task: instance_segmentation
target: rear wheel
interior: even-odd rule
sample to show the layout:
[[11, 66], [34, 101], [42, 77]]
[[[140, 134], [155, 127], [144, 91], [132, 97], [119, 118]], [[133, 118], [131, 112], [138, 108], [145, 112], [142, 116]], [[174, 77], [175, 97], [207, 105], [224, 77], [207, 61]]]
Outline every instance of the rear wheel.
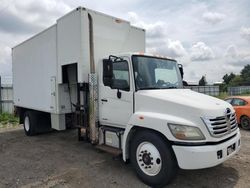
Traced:
[[37, 123], [37, 120], [36, 113], [31, 111], [26, 111], [24, 114], [24, 130], [26, 135], [29, 136], [35, 135], [36, 133], [35, 127]]
[[178, 168], [175, 156], [173, 152], [170, 144], [169, 144], [157, 134], [153, 132], [147, 131], [143, 131], [136, 135], [132, 141], [131, 146], [130, 155], [131, 161], [139, 178], [146, 184], [150, 186], [157, 187], [161, 187], [169, 183], [175, 176]]
[[242, 116], [244, 117], [241, 117], [240, 122], [242, 128], [248, 130], [250, 129], [250, 118], [246, 116]]

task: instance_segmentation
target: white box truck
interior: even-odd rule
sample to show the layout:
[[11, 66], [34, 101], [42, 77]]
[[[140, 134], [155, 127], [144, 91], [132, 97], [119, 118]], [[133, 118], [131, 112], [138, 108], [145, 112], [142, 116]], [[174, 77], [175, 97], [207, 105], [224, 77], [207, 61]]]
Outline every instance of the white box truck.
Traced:
[[145, 30], [131, 26], [129, 22], [84, 8], [79, 7], [56, 21], [56, 24], [18, 45], [12, 49], [13, 69], [14, 103], [20, 118], [20, 123], [24, 124], [24, 131], [29, 136], [52, 129], [64, 130], [68, 127], [77, 127], [79, 139], [86, 139], [99, 148], [117, 154], [121, 154], [124, 161], [131, 161], [139, 178], [148, 185], [155, 186], [164, 186], [175, 176], [178, 168], [185, 169], [197, 169], [206, 168], [218, 165], [231, 157], [240, 150], [240, 132], [237, 125], [235, 112], [231, 105], [221, 100], [183, 88], [182, 79], [183, 70], [174, 59], [145, 54]]

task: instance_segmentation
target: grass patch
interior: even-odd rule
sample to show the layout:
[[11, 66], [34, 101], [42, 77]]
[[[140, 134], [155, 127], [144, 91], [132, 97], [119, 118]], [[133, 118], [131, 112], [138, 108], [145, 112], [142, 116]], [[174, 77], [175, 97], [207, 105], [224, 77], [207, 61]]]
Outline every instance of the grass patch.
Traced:
[[13, 127], [18, 126], [19, 122], [19, 118], [14, 116], [14, 115], [7, 113], [1, 113], [0, 116], [0, 128]]
[[226, 92], [220, 92], [219, 96], [215, 96], [218, 98], [223, 100], [228, 97], [228, 93]]

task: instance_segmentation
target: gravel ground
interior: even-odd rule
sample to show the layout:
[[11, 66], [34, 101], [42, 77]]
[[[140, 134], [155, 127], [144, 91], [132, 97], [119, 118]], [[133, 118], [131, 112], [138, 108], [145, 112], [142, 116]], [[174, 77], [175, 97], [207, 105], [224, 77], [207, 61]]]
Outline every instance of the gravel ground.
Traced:
[[[77, 141], [77, 137], [76, 130], [72, 130], [61, 132], [54, 132], [47, 134], [40, 135], [32, 137], [26, 137], [20, 128], [6, 131], [0, 130], [0, 188], [19, 187], [27, 188], [40, 187], [66, 188], [71, 187], [75, 188], [90, 187], [147, 187], [138, 180], [130, 164], [124, 164], [121, 159], [113, 159], [110, 154], [101, 152], [88, 143]], [[232, 158], [223, 164], [213, 168], [201, 170], [197, 170], [189, 171], [179, 170], [177, 177], [168, 187], [200, 187], [204, 188], [211, 187], [213, 188], [218, 187], [237, 187], [241, 188], [246, 187], [250, 187], [250, 180], [249, 176], [250, 168], [250, 131], [241, 130], [242, 136], [242, 147], [240, 152]]]

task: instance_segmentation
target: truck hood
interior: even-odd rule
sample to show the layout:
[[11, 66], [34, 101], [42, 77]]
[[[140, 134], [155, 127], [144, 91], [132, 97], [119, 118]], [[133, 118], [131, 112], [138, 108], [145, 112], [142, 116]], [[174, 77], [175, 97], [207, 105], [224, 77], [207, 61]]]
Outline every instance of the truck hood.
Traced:
[[136, 111], [152, 111], [157, 113], [161, 113], [188, 119], [192, 119], [196, 121], [202, 117], [206, 116], [207, 117], [214, 117], [223, 116], [227, 107], [233, 111], [234, 111], [230, 104], [222, 100], [203, 94], [193, 91], [189, 89], [163, 89], [161, 90], [143, 90], [137, 91], [135, 95], [136, 99]]

